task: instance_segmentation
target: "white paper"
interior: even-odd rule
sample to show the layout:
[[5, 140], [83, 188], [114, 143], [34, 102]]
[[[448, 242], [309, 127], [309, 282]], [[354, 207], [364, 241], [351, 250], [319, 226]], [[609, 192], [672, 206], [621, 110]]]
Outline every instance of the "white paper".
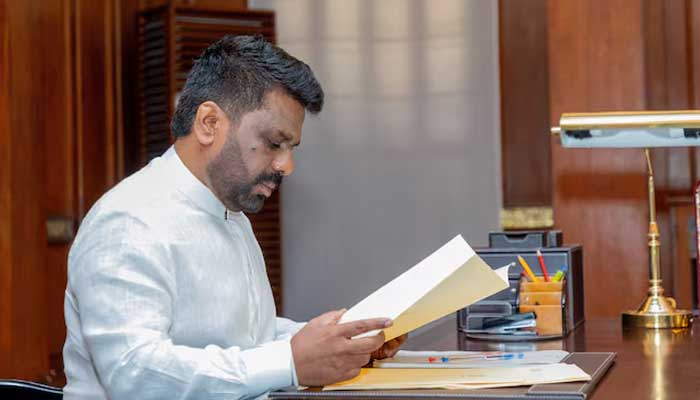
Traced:
[[[417, 328], [474, 303], [508, 287], [508, 266], [494, 271], [481, 259], [459, 234], [432, 254], [358, 303], [344, 314], [339, 323], [348, 322], [371, 318], [389, 318], [393, 320], [393, 326], [384, 330], [387, 341]], [[379, 331], [372, 331], [357, 337], [373, 335]]]
[[524, 352], [487, 352], [465, 351], [412, 351], [400, 350], [394, 357], [373, 361], [373, 367], [378, 368], [487, 368], [516, 367], [530, 365], [536, 365], [553, 364], [561, 362], [570, 353], [562, 350], [547, 350]]

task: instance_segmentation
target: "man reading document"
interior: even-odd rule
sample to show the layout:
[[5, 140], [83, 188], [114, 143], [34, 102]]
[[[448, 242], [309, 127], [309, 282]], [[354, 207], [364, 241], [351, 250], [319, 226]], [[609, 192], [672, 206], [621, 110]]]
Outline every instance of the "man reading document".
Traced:
[[67, 379], [64, 399], [166, 399], [251, 398], [289, 385], [323, 385], [353, 378], [372, 356], [380, 358], [394, 355], [406, 336], [385, 343], [383, 334], [351, 340], [358, 334], [389, 326], [391, 321], [379, 318], [338, 324], [343, 311], [331, 311], [303, 324], [277, 317], [262, 254], [245, 213], [255, 213], [294, 169], [293, 150], [300, 142], [305, 112], [317, 113], [322, 109], [324, 94], [309, 66], [259, 37], [227, 36], [205, 50], [188, 76], [170, 126], [176, 143], [165, 153], [106, 193], [85, 217], [69, 254], [65, 310], [67, 336], [63, 354]]

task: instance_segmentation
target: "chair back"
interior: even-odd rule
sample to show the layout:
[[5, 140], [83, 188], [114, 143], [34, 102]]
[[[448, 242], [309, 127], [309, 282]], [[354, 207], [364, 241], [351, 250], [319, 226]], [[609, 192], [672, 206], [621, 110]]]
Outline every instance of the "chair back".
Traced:
[[61, 400], [63, 396], [61, 388], [51, 386], [28, 381], [12, 379], [0, 379], [0, 399], [7, 400]]

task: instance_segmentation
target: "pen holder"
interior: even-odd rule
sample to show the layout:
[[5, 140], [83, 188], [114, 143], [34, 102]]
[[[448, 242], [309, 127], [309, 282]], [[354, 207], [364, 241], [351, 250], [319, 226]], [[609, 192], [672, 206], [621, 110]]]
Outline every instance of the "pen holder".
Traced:
[[566, 300], [563, 288], [566, 287], [564, 281], [554, 282], [545, 282], [542, 277], [537, 277], [541, 280], [536, 282], [531, 282], [524, 278], [521, 279], [519, 287], [519, 309], [520, 313], [533, 312], [536, 314], [536, 321], [537, 325], [536, 330], [538, 335], [562, 335], [565, 331], [566, 315], [565, 308]]

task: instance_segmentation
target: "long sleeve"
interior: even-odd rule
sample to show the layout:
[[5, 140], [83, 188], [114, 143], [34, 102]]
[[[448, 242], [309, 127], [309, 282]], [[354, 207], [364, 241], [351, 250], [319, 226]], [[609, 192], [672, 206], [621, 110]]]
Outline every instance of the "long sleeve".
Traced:
[[88, 349], [99, 380], [111, 399], [220, 398], [240, 398], [253, 397], [293, 383], [293, 359], [288, 338], [271, 341], [250, 349], [235, 347], [222, 348], [213, 344], [201, 348], [176, 345], [168, 334], [172, 324], [174, 298], [178, 296], [172, 257], [155, 232], [136, 218], [123, 214], [111, 214], [95, 221], [81, 240], [81, 245], [71, 252], [69, 281], [80, 316], [80, 329]]
[[276, 340], [286, 340], [290, 339], [302, 328], [306, 325], [306, 322], [297, 322], [287, 318], [277, 317], [276, 320]]

